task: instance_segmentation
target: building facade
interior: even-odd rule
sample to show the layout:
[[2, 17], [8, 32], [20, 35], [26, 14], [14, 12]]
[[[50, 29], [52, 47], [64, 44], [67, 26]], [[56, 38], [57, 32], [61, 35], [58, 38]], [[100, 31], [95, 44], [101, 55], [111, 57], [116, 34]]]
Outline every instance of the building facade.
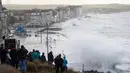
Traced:
[[0, 0], [0, 44], [2, 40], [2, 31], [3, 33], [2, 24], [1, 16], [2, 8], [2, 1]]
[[46, 9], [42, 10], [44, 9], [40, 9], [24, 10], [14, 10], [10, 13], [16, 18], [16, 23], [17, 21], [26, 26], [26, 23], [31, 29], [31, 25], [33, 27], [37, 26], [36, 25], [41, 27], [42, 26], [44, 27], [45, 26], [49, 23], [50, 26], [51, 24], [56, 23], [63, 22], [70, 19], [75, 18], [79, 16], [80, 16], [82, 10], [82, 6], [77, 6], [72, 5], [68, 6], [60, 6], [54, 9]]

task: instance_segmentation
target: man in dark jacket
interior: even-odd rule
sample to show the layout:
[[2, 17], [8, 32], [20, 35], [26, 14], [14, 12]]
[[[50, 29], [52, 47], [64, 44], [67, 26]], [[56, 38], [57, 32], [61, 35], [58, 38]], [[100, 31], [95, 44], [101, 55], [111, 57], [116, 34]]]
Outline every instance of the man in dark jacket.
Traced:
[[44, 54], [43, 52], [40, 58], [42, 63], [45, 63], [46, 62], [46, 58]]
[[56, 73], [60, 72], [59, 71], [59, 69], [61, 69], [61, 73], [63, 73], [63, 59], [61, 58], [61, 54], [59, 54], [55, 59], [55, 61]]
[[52, 65], [52, 64], [54, 60], [53, 52], [51, 51], [52, 52], [48, 53], [48, 64]]
[[18, 53], [16, 49], [14, 48], [12, 48], [10, 52], [11, 61], [11, 65], [17, 69], [18, 67]]
[[1, 50], [0, 54], [1, 60], [1, 64], [6, 64], [7, 60], [7, 53], [8, 53], [7, 49], [5, 49], [4, 50], [3, 45], [2, 43], [0, 48]]
[[26, 61], [27, 53], [28, 53], [27, 49], [24, 49], [26, 48], [22, 45], [20, 50], [18, 51], [19, 61], [20, 67], [20, 71], [24, 73], [26, 72], [26, 68], [27, 60]]
[[22, 60], [26, 59], [28, 51], [26, 50], [28, 49], [24, 49], [26, 48], [22, 45], [19, 51], [18, 52], [19, 59]]

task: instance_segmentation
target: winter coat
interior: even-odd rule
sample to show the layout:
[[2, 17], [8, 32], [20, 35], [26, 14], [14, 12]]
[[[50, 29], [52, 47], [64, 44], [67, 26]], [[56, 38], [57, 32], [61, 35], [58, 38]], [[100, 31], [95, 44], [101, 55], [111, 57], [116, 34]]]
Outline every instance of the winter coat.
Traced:
[[1, 52], [1, 56], [0, 54], [1, 58], [1, 59], [6, 60], [7, 59], [7, 55], [8, 51], [6, 49], [2, 49]]
[[18, 52], [18, 56], [19, 60], [23, 60], [26, 59], [28, 51], [24, 48], [21, 48]]
[[54, 61], [54, 57], [52, 53], [50, 52], [48, 55], [48, 61]]
[[67, 57], [64, 57], [63, 62], [63, 66], [67, 67], [68, 62], [66, 58]]
[[42, 62], [46, 62], [46, 58], [45, 55], [42, 55], [40, 58]]
[[31, 55], [33, 62], [35, 60], [39, 60], [40, 58], [40, 53], [37, 52], [33, 52]]
[[12, 60], [18, 60], [18, 53], [16, 49], [12, 49], [10, 52], [10, 56]]
[[31, 51], [28, 55], [28, 60], [31, 61], [32, 61], [32, 57], [31, 56], [32, 52]]
[[63, 59], [58, 57], [56, 58], [55, 59], [55, 63], [56, 67], [59, 66], [63, 66]]

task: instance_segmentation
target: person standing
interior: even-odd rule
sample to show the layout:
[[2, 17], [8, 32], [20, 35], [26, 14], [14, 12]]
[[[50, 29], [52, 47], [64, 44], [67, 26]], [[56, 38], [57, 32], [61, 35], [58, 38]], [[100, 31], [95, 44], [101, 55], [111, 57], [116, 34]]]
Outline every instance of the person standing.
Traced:
[[61, 58], [61, 54], [59, 54], [55, 59], [55, 63], [56, 73], [60, 72], [59, 71], [60, 68], [61, 70], [60, 69], [61, 73], [63, 73], [63, 59]]
[[22, 45], [19, 51], [18, 52], [19, 59], [20, 71], [24, 73], [26, 72], [26, 68], [27, 60], [26, 61], [27, 54], [28, 52], [26, 48]]
[[52, 65], [52, 64], [54, 60], [53, 52], [52, 51], [48, 53], [48, 64], [51, 65]]
[[0, 49], [1, 47], [1, 55], [0, 53], [1, 59], [1, 64], [6, 64], [7, 62], [7, 53], [8, 53], [7, 49], [5, 49], [4, 50], [3, 45], [2, 43]]
[[44, 54], [43, 52], [40, 58], [42, 63], [45, 63], [46, 62], [46, 58]]
[[67, 66], [68, 62], [65, 55], [63, 58], [63, 69], [66, 73], [67, 70]]
[[33, 51], [31, 55], [32, 59], [32, 61], [40, 60], [40, 53], [37, 51]]
[[16, 49], [14, 48], [12, 48], [10, 52], [11, 61], [11, 65], [17, 69], [18, 67], [18, 54]]
[[6, 50], [8, 51], [7, 55], [7, 59], [6, 64], [12, 65], [11, 64], [11, 60], [10, 53], [11, 49]]

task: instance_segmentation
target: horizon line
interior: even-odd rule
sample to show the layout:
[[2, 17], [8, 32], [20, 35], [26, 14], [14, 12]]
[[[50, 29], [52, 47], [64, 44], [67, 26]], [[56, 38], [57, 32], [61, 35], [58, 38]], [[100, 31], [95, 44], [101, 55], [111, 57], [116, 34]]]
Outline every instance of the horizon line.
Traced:
[[126, 4], [116, 3], [110, 3], [106, 4], [2, 4], [5, 5], [108, 5], [112, 4], [123, 5], [130, 5], [130, 4]]

